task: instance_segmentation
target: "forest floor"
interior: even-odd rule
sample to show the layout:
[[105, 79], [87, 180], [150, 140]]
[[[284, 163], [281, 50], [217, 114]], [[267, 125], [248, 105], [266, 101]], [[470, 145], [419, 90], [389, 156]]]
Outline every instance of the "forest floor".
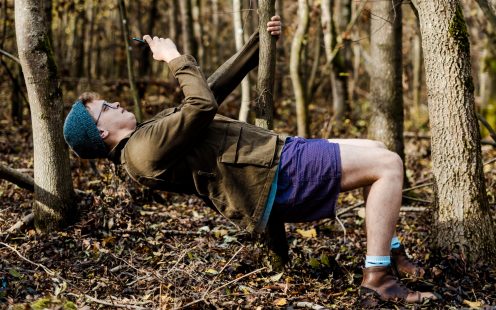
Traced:
[[[0, 308], [21, 309], [97, 309], [101, 308], [158, 309], [273, 309], [317, 309], [318, 305], [333, 309], [347, 309], [360, 308], [358, 294], [365, 251], [364, 221], [360, 207], [341, 216], [345, 229], [335, 220], [286, 226], [290, 248], [291, 263], [283, 273], [272, 271], [266, 261], [266, 248], [206, 207], [197, 198], [145, 190], [127, 178], [115, 176], [116, 168], [106, 160], [95, 161], [99, 175], [92, 170], [89, 162], [71, 157], [74, 186], [84, 192], [79, 195], [81, 212], [78, 221], [67, 229], [46, 235], [37, 234], [33, 227], [13, 232], [7, 230], [32, 210], [32, 194], [5, 181], [0, 181]], [[400, 238], [411, 256], [430, 270], [424, 281], [406, 283], [409, 287], [422, 290], [432, 290], [442, 296], [443, 300], [415, 306], [387, 303], [384, 308], [448, 309], [496, 307], [496, 270], [487, 266], [483, 260], [478, 265], [467, 265], [463, 257], [442, 253], [432, 253], [429, 249], [433, 216], [429, 140], [407, 139], [407, 174], [415, 190], [404, 193], [413, 199], [406, 200], [398, 227]], [[0, 128], [0, 162], [33, 175], [32, 144], [29, 129], [12, 127], [4, 122]], [[496, 163], [485, 165], [491, 212], [495, 219]], [[362, 198], [359, 192], [341, 194], [338, 210], [360, 203]], [[483, 147], [484, 162], [496, 158], [496, 149]]]

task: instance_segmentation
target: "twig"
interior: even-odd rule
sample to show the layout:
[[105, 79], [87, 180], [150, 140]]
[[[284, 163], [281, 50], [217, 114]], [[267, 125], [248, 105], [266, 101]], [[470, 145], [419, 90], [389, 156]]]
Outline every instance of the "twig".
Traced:
[[201, 235], [204, 233], [200, 232], [190, 231], [172, 230], [161, 230], [161, 232], [167, 235]]
[[432, 201], [428, 200], [426, 200], [418, 198], [410, 197], [412, 196], [403, 195], [403, 199], [404, 198], [414, 201], [426, 203], [432, 203]]
[[292, 305], [298, 308], [306, 308], [314, 310], [318, 310], [329, 309], [325, 307], [320, 305], [309, 302], [297, 302]]
[[241, 246], [238, 250], [230, 259], [222, 268], [218, 274], [210, 281], [209, 286], [206, 291], [203, 295], [202, 298], [205, 298], [208, 294], [210, 290], [212, 285], [219, 276], [224, 270], [239, 253], [240, 251], [244, 249], [244, 247], [242, 244]]
[[19, 58], [18, 58], [13, 55], [2, 49], [0, 49], [0, 54], [2, 54], [13, 60], [19, 65], [21, 65]]
[[51, 276], [55, 276], [55, 272], [51, 270], [47, 267], [43, 265], [32, 261], [28, 259], [21, 254], [14, 248], [6, 243], [0, 242], [0, 245], [2, 245], [7, 248], [16, 253], [19, 257], [27, 262], [36, 266], [43, 269], [45, 272]]
[[403, 193], [418, 189], [424, 187], [430, 186], [433, 185], [433, 182], [428, 182], [426, 183], [417, 185], [409, 188], [403, 189]]
[[[267, 268], [268, 267], [262, 267], [247, 274], [233, 280], [213, 290], [210, 294], [211, 294], [231, 284], [239, 281], [242, 279], [247, 277], [251, 275], [259, 272]], [[199, 302], [204, 301], [205, 301], [205, 298], [203, 297], [201, 298], [196, 300], [189, 303], [185, 305], [178, 309], [183, 309], [193, 305]]]
[[496, 142], [496, 132], [487, 121], [481, 114], [477, 113], [477, 117], [479, 120], [486, 128], [489, 132], [492, 139]]
[[[84, 294], [83, 297], [95, 303], [118, 308], [124, 308], [131, 309], [144, 310], [149, 308], [146, 308], [134, 305], [118, 304], [119, 303], [110, 302], [103, 300], [98, 299], [88, 295]], [[69, 295], [80, 298], [81, 296], [71, 293], [66, 294]], [[145, 303], [150, 303], [153, 301], [148, 301]]]

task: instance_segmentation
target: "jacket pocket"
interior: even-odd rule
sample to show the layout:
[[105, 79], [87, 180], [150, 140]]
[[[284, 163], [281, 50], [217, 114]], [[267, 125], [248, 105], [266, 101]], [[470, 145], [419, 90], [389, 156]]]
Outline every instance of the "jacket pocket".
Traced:
[[278, 138], [277, 134], [259, 128], [251, 125], [246, 125], [238, 123], [230, 123], [226, 131], [225, 142], [222, 154], [221, 153], [220, 161], [224, 163], [243, 164], [253, 165], [265, 167], [270, 167], [272, 166], [276, 151]]

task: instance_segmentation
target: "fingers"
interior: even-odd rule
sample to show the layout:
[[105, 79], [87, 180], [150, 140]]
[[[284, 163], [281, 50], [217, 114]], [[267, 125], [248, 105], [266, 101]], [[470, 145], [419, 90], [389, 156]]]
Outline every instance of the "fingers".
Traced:
[[143, 38], [144, 42], [145, 41], [149, 44], [152, 42], [152, 38], [148, 35], [144, 35]]
[[281, 34], [282, 24], [280, 20], [280, 16], [276, 15], [274, 16], [272, 16], [271, 21], [270, 20], [267, 24], [267, 31], [272, 35], [277, 36]]

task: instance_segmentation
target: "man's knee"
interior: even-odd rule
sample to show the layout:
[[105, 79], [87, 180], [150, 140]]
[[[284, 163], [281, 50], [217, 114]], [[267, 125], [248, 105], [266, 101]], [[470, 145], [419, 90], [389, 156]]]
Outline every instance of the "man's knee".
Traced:
[[382, 164], [385, 174], [386, 172], [389, 177], [392, 177], [402, 179], [404, 174], [403, 168], [404, 170], [403, 162], [400, 156], [396, 153], [391, 151], [385, 150], [384, 155], [382, 159]]

